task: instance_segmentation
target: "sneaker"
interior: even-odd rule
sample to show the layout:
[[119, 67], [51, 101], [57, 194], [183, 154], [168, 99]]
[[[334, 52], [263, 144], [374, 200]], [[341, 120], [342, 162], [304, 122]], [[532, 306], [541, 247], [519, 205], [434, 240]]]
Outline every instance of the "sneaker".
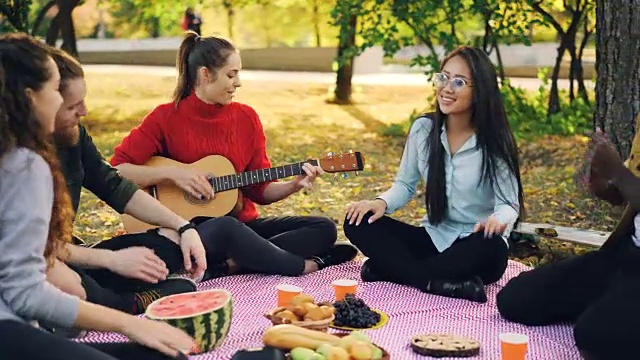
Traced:
[[437, 295], [454, 298], [464, 299], [481, 303], [487, 303], [487, 297], [483, 282], [478, 276], [475, 276], [470, 279], [465, 281], [431, 280], [424, 291], [430, 293]]
[[197, 291], [197, 287], [195, 282], [187, 276], [182, 274], [171, 274], [163, 281], [148, 287], [146, 291], [137, 292], [134, 294], [135, 300], [135, 307], [136, 305], [135, 313], [143, 313], [152, 302], [158, 299], [171, 295], [189, 292]]
[[357, 256], [358, 250], [354, 246], [347, 244], [337, 244], [330, 250], [324, 255], [312, 258], [318, 265], [320, 270], [330, 266], [333, 266], [342, 264], [352, 260]]
[[372, 282], [383, 281], [382, 277], [376, 269], [374, 265], [369, 258], [363, 262], [361, 269], [361, 278], [363, 282]]
[[214, 279], [222, 277], [229, 275], [229, 264], [225, 261], [215, 264], [209, 265], [203, 276], [201, 281], [205, 281]]

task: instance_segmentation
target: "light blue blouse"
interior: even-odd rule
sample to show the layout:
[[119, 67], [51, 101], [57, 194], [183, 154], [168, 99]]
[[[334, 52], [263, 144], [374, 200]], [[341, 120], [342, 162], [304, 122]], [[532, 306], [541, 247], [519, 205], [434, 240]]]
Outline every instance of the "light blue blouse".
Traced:
[[[488, 179], [481, 183], [483, 150], [476, 146], [477, 142], [475, 133], [466, 142], [452, 157], [451, 155], [445, 126], [442, 127], [441, 140], [445, 150], [445, 166], [447, 201], [447, 213], [443, 221], [437, 226], [431, 225], [427, 215], [420, 221], [438, 250], [442, 252], [451, 246], [457, 239], [471, 234], [475, 225], [493, 215], [507, 227], [503, 235], [506, 241], [519, 215], [519, 204], [517, 179], [509, 170], [505, 162], [498, 162], [497, 180], [492, 187]], [[432, 125], [432, 120], [426, 117], [421, 117], [415, 121], [410, 130], [396, 178], [392, 186], [378, 197], [387, 203], [386, 214], [391, 214], [408, 203], [413, 197], [416, 191], [416, 187], [421, 177], [426, 182], [428, 171], [428, 138]]]

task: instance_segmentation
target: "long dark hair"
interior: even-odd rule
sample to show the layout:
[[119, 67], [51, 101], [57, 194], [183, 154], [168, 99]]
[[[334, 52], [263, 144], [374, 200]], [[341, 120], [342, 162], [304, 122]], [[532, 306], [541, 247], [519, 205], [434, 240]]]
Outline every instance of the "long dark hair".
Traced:
[[[482, 49], [466, 46], [462, 46], [451, 52], [442, 60], [441, 69], [453, 57], [460, 56], [466, 61], [471, 71], [473, 86], [473, 100], [471, 122], [476, 134], [477, 144], [483, 153], [481, 182], [488, 180], [491, 186], [497, 184], [497, 172], [499, 163], [504, 163], [517, 180], [519, 205], [519, 219], [524, 218], [524, 202], [519, 165], [518, 150], [516, 142], [508, 122], [497, 80], [497, 76], [494, 65]], [[440, 139], [442, 127], [446, 118], [436, 101], [436, 111], [430, 116], [433, 120], [428, 143], [428, 171], [425, 202], [427, 207], [429, 220], [433, 225], [441, 223], [446, 216], [447, 206], [444, 154], [444, 147]], [[497, 186], [498, 196], [507, 201], [501, 188]]]
[[[50, 61], [49, 48], [30, 36], [20, 33], [10, 33], [0, 37], [0, 140], [0, 160], [17, 146], [27, 148], [39, 154], [50, 166], [53, 178], [54, 203], [52, 209], [49, 232], [44, 254], [50, 267], [56, 257], [61, 257], [65, 242], [71, 242], [72, 230], [73, 210], [55, 148], [52, 143], [50, 135], [45, 130], [37, 118], [36, 114], [26, 90], [31, 89], [38, 92], [52, 76], [46, 64]], [[30, 241], [36, 239], [24, 239]]]
[[232, 43], [222, 38], [214, 37], [201, 37], [196, 33], [192, 31], [188, 31], [179, 48], [176, 61], [178, 73], [177, 85], [174, 91], [173, 99], [176, 105], [183, 99], [192, 93], [196, 83], [198, 71], [201, 67], [205, 67], [214, 74], [218, 70], [226, 65], [229, 55], [236, 50]]

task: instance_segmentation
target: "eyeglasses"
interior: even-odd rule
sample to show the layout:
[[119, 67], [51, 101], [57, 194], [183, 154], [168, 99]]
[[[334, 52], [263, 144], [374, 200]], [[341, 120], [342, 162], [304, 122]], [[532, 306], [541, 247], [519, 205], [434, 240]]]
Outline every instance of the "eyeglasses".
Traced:
[[461, 91], [465, 86], [471, 87], [472, 85], [467, 83], [465, 79], [459, 77], [455, 77], [450, 79], [449, 76], [443, 73], [435, 73], [432, 80], [435, 86], [440, 88], [445, 86], [450, 82], [452, 91], [457, 92]]

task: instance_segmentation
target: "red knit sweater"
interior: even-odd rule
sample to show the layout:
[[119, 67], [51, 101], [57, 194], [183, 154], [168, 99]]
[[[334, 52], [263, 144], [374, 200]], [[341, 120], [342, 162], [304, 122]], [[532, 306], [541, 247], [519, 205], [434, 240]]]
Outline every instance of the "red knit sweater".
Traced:
[[[139, 126], [135, 127], [114, 150], [114, 155], [110, 162], [115, 166], [124, 163], [142, 165], [155, 155], [162, 155], [183, 163], [192, 163], [210, 155], [221, 155], [229, 159], [237, 172], [248, 171], [271, 167], [271, 163], [266, 153], [266, 141], [261, 122], [257, 114], [250, 106], [235, 102], [224, 106], [207, 104], [192, 94], [180, 102], [177, 108], [173, 102], [158, 106], [145, 117]], [[239, 215], [239, 220], [246, 222], [259, 217], [255, 203], [265, 204], [263, 193], [267, 182], [241, 188], [243, 195], [243, 209]]]

